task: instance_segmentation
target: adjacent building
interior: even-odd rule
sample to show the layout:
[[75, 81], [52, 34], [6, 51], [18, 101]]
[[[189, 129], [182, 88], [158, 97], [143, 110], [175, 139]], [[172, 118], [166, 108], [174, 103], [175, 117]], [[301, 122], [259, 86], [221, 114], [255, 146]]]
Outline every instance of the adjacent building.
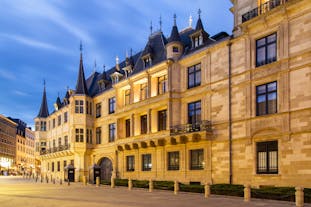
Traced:
[[16, 128], [17, 124], [6, 117], [0, 114], [0, 175], [7, 175], [13, 171], [13, 167], [15, 162], [16, 148], [15, 140], [16, 134]]
[[79, 181], [84, 176], [88, 176], [92, 165], [97, 163], [101, 168], [101, 179], [120, 178], [168, 180], [178, 180], [183, 182], [251, 184], [253, 186], [291, 186], [302, 185], [310, 188], [311, 172], [311, 41], [311, 2], [306, 0], [234, 0], [231, 10], [234, 16], [234, 27], [232, 36], [222, 31], [211, 36], [204, 28], [199, 12], [195, 27], [190, 26], [182, 30], [178, 29], [175, 15], [170, 37], [165, 36], [161, 30], [151, 34], [143, 50], [135, 54], [131, 54], [122, 61], [117, 57], [115, 66], [107, 71], [93, 72], [86, 80], [84, 72], [82, 52], [81, 50], [77, 82], [75, 90], [68, 90], [64, 98], [57, 97], [52, 114], [48, 110], [45, 85], [40, 110], [35, 120], [36, 149], [41, 163], [41, 174], [63, 179], [65, 167], [70, 164], [75, 167], [75, 180]]

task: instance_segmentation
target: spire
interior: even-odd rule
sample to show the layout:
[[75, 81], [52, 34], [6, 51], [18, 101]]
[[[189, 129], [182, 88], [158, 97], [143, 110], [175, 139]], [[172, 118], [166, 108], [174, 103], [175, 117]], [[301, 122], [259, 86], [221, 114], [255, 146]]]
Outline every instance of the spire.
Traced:
[[40, 118], [45, 118], [49, 116], [47, 101], [46, 96], [46, 88], [45, 79], [44, 81], [44, 87], [42, 100], [40, 110], [37, 117]]
[[75, 94], [81, 94], [88, 95], [88, 92], [85, 79], [83, 64], [82, 49], [82, 44], [80, 41], [80, 61], [78, 77], [77, 81]]
[[201, 19], [201, 9], [199, 9], [198, 12], [198, 20], [196, 26], [196, 30], [204, 30], [203, 25]]
[[160, 31], [162, 31], [162, 18], [160, 14], [159, 21]]
[[190, 13], [189, 20], [189, 27], [192, 28], [192, 21], [193, 23], [192, 15]]
[[176, 23], [176, 14], [174, 14], [174, 26], [172, 27], [171, 34], [169, 40], [169, 42], [180, 42], [181, 40], [178, 30]]
[[152, 21], [150, 23], [150, 35], [152, 35], [153, 30]]

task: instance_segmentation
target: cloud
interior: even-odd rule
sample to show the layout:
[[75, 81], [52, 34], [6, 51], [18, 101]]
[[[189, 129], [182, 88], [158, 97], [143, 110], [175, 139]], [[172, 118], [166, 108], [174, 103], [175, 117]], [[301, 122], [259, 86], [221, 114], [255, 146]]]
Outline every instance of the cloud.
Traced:
[[0, 38], [1, 36], [12, 40], [17, 42], [28, 46], [37, 48], [42, 49], [51, 50], [67, 54], [71, 52], [61, 48], [57, 47], [49, 43], [44, 42], [33, 39], [26, 37], [18, 35], [2, 33], [0, 33]]
[[16, 95], [21, 96], [29, 96], [29, 94], [25, 92], [17, 90], [13, 90], [12, 92]]
[[0, 77], [4, 78], [8, 80], [16, 80], [16, 78], [15, 74], [9, 71], [4, 69], [0, 69]]

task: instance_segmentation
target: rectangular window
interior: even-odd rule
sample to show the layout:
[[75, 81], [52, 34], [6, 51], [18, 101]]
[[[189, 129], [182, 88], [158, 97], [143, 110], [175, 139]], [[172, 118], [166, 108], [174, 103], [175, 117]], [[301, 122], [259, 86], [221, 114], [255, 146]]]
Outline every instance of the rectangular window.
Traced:
[[130, 103], [130, 96], [131, 92], [130, 89], [126, 89], [128, 90], [125, 90], [124, 95], [124, 101], [125, 105], [129, 105]]
[[63, 167], [66, 167], [67, 165], [67, 161], [65, 159], [63, 162]]
[[68, 136], [65, 136], [64, 139], [65, 144], [64, 142], [65, 146], [68, 146], [69, 142], [68, 144]]
[[52, 172], [54, 172], [54, 162], [52, 162]]
[[277, 58], [277, 34], [275, 33], [273, 34], [272, 34], [263, 38], [256, 40], [256, 67], [263, 65], [268, 64], [272, 62], [275, 62]]
[[93, 104], [92, 106], [92, 102], [89, 102], [89, 114], [92, 115], [92, 110], [93, 112], [92, 108]]
[[167, 75], [162, 75], [164, 76], [158, 77], [158, 95], [164, 94], [167, 90]]
[[79, 113], [83, 114], [84, 112], [83, 111], [83, 107], [84, 103], [83, 100], [75, 100], [75, 113]]
[[58, 126], [62, 125], [61, 124], [61, 115], [59, 115], [58, 118]]
[[152, 166], [151, 155], [152, 154], [143, 154], [142, 157], [142, 171], [151, 171]]
[[68, 112], [65, 112], [64, 115], [64, 123], [67, 123], [68, 119]]
[[140, 85], [140, 99], [141, 101], [146, 99], [147, 98], [148, 90], [147, 83], [144, 83]]
[[147, 115], [142, 115], [141, 118], [141, 134], [146, 134], [147, 132]]
[[86, 132], [86, 142], [88, 143], [92, 143], [92, 130], [91, 129], [87, 129]]
[[168, 152], [168, 170], [179, 170], [179, 152], [177, 151], [173, 151], [175, 152]]
[[201, 65], [199, 62], [199, 64], [192, 66], [188, 68], [188, 89], [198, 86], [202, 85], [201, 84]]
[[129, 156], [126, 156], [126, 167], [127, 171], [134, 171], [135, 169], [135, 160], [133, 155]]
[[74, 160], [70, 160], [70, 163], [73, 167], [74, 165]]
[[84, 130], [82, 129], [76, 129], [76, 142], [84, 142], [84, 134], [83, 136]]
[[276, 141], [270, 141], [266, 142], [259, 142], [256, 144], [257, 152], [257, 173], [260, 174], [277, 174], [278, 172], [278, 142]]
[[163, 111], [158, 111], [158, 131], [165, 130], [166, 130], [166, 124], [167, 114], [167, 110], [161, 110]]
[[61, 146], [62, 145], [61, 138], [58, 138], [58, 146]]
[[56, 122], [54, 118], [53, 121], [53, 128], [55, 128]]
[[178, 53], [179, 51], [178, 47], [174, 46], [173, 46], [172, 50], [174, 53]]
[[198, 131], [200, 130], [201, 114], [201, 101], [197, 101], [188, 104], [188, 124], [192, 125], [191, 126], [191, 130], [194, 131]]
[[131, 136], [130, 132], [131, 130], [130, 127], [131, 129], [130, 119], [126, 119], [125, 121], [125, 125], [126, 131], [125, 137], [130, 137]]
[[115, 113], [115, 104], [116, 100], [115, 102], [115, 97], [113, 97], [109, 99], [109, 114]]
[[256, 86], [256, 112], [257, 116], [269, 114], [277, 113], [277, 81], [265, 84], [258, 86]]
[[60, 171], [60, 161], [57, 161], [57, 171]]
[[111, 142], [115, 141], [115, 131], [116, 133], [115, 128], [115, 123], [111, 123], [113, 124], [109, 124], [109, 142]]
[[101, 144], [101, 127], [97, 127], [96, 130], [96, 144]]
[[102, 117], [101, 116], [101, 103], [97, 103], [96, 106], [96, 118]]
[[190, 150], [190, 170], [200, 170], [204, 169], [203, 163], [204, 161], [204, 153], [203, 149], [198, 149], [196, 150]]

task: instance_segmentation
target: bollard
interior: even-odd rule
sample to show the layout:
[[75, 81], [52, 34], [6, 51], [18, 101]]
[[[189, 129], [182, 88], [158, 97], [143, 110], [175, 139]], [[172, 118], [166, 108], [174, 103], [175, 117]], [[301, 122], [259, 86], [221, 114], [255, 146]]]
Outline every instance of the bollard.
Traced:
[[296, 190], [295, 195], [295, 199], [296, 207], [303, 207], [304, 205], [304, 188], [302, 187], [296, 187], [295, 190]]
[[111, 177], [111, 188], [114, 188], [115, 186], [115, 181], [114, 177]]
[[244, 200], [245, 202], [249, 202], [251, 198], [251, 192], [250, 185], [244, 185]]
[[177, 180], [175, 180], [174, 185], [174, 194], [177, 195], [179, 190], [179, 184]]
[[83, 176], [82, 179], [83, 184], [86, 185], [87, 185], [86, 178], [86, 176]]
[[151, 178], [149, 181], [149, 192], [152, 192], [153, 190], [153, 182]]
[[129, 178], [128, 181], [128, 190], [132, 190], [133, 184], [131, 178]]
[[209, 198], [210, 194], [210, 184], [208, 183], [206, 183], [204, 187], [204, 196], [205, 198]]
[[68, 180], [67, 185], [70, 186], [70, 182], [68, 178]]
[[96, 177], [96, 187], [99, 187], [100, 183], [100, 177]]
[[62, 179], [60, 179], [60, 185], [62, 185]]

